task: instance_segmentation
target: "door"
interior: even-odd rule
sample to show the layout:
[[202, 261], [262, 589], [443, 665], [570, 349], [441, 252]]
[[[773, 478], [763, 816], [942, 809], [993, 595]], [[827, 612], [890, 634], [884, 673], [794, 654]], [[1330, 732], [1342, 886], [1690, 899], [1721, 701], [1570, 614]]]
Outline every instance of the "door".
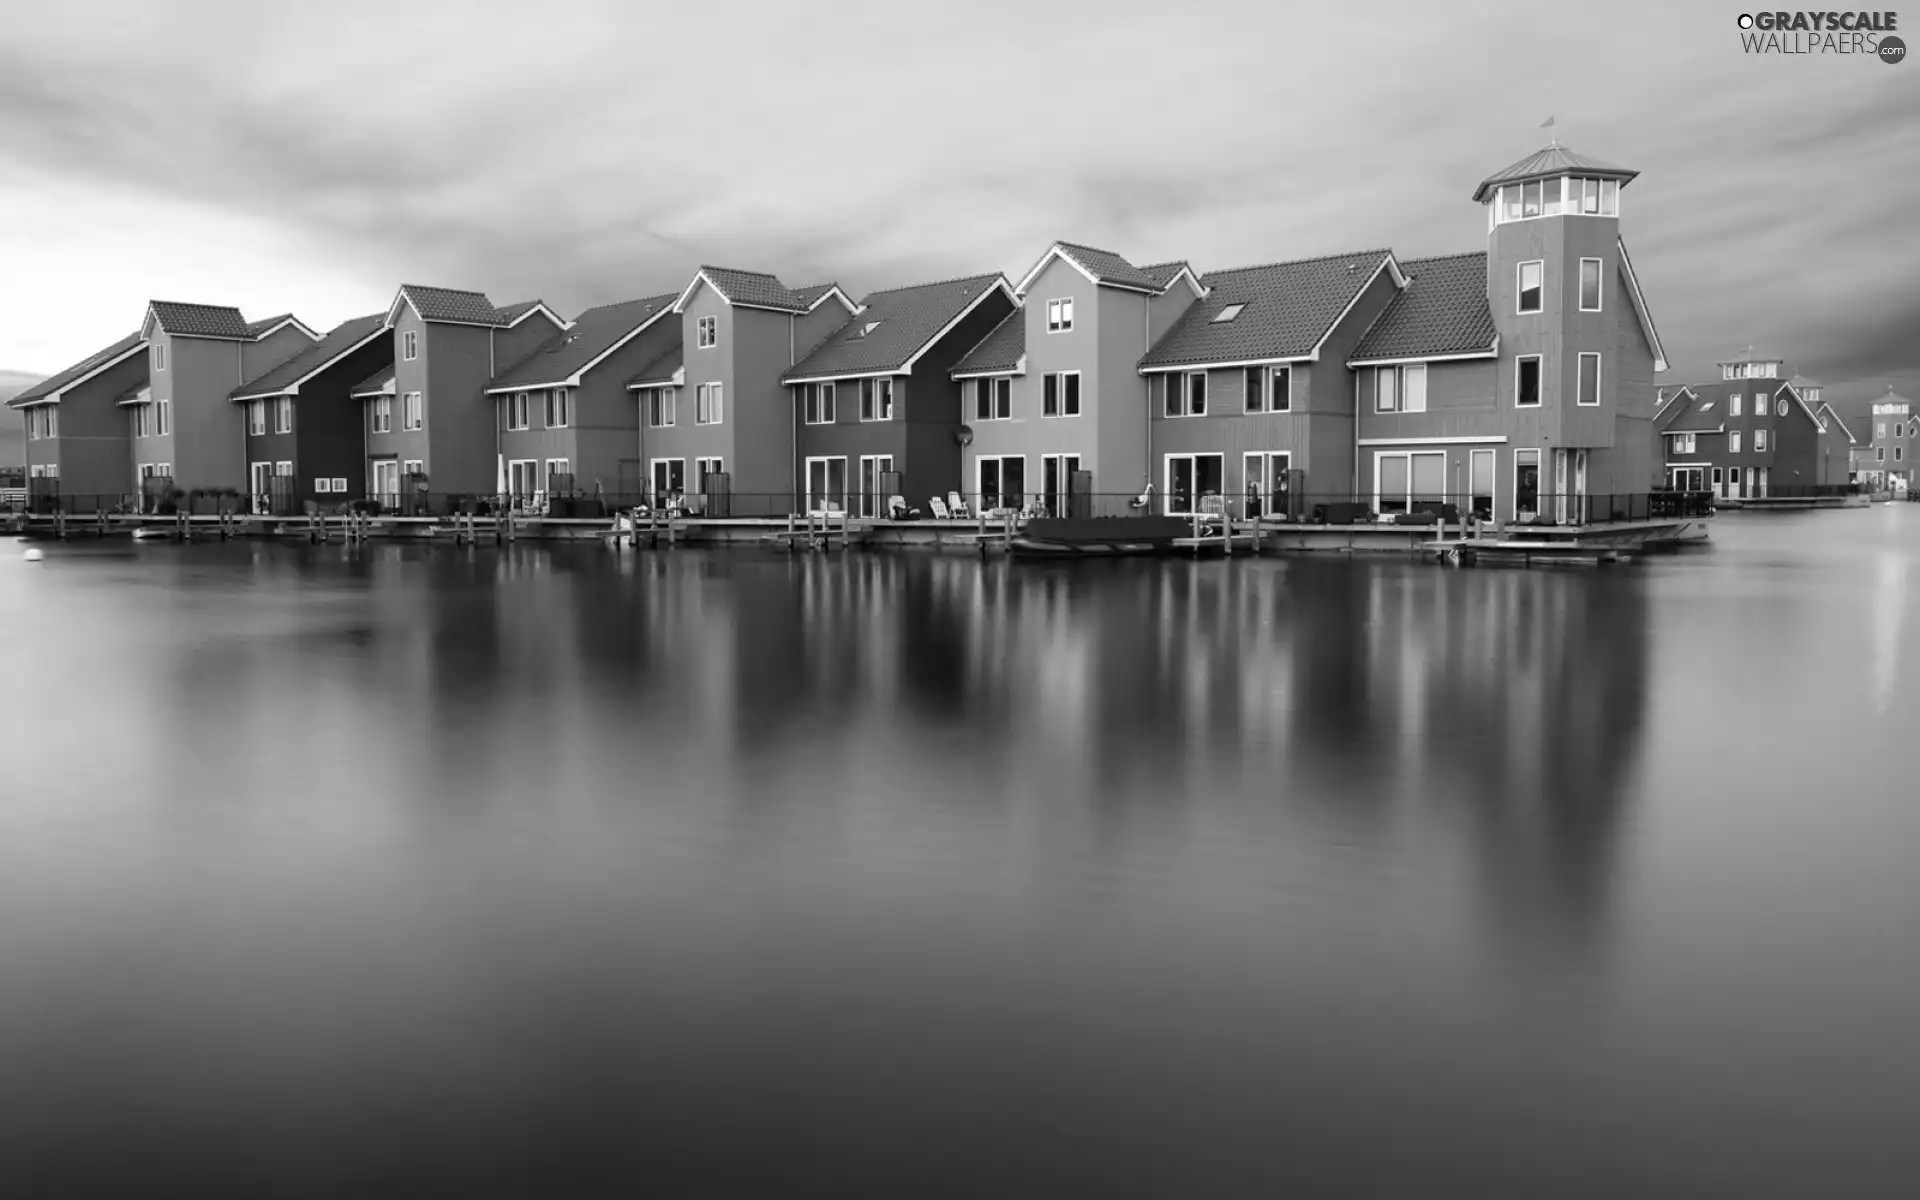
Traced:
[[885, 515], [888, 500], [885, 477], [891, 475], [894, 469], [892, 455], [862, 456], [860, 463], [860, 491], [859, 514], [864, 517], [877, 517]]
[[1569, 500], [1571, 522], [1577, 524], [1585, 523], [1588, 518], [1587, 463], [1588, 452], [1583, 449], [1568, 452], [1571, 459], [1571, 490]]
[[845, 512], [847, 498], [847, 459], [843, 457], [823, 457], [807, 459], [807, 509], [808, 513]]
[[1515, 450], [1514, 519], [1516, 523], [1533, 520], [1540, 512], [1538, 491], [1540, 479], [1539, 450], [1535, 449]]
[[399, 496], [399, 480], [400, 470], [398, 461], [394, 459], [379, 459], [372, 462], [372, 477], [369, 499], [379, 504], [382, 508], [397, 507]]
[[1489, 449], [1474, 449], [1469, 454], [1469, 508], [1472, 515], [1483, 521], [1492, 521], [1496, 510], [1495, 480], [1496, 476], [1496, 451]]
[[274, 465], [270, 462], [252, 462], [250, 466], [250, 511], [257, 515], [263, 515], [268, 513], [271, 501], [272, 481], [274, 474]]
[[1080, 455], [1061, 454], [1043, 456], [1043, 498], [1044, 510], [1048, 516], [1063, 518], [1071, 515], [1074, 494], [1073, 479], [1080, 470]]
[[1209, 498], [1221, 498], [1224, 490], [1224, 455], [1219, 454], [1168, 455], [1166, 469], [1166, 514], [1171, 515], [1190, 515], [1207, 505]]
[[680, 459], [653, 460], [652, 467], [653, 495], [652, 507], [667, 507], [675, 498], [684, 494], [685, 483], [684, 460]]
[[1251, 519], [1284, 516], [1289, 514], [1289, 484], [1290, 454], [1286, 452], [1248, 452], [1243, 459], [1246, 518]]
[[980, 512], [990, 513], [1007, 509], [1018, 509], [1024, 504], [1024, 456], [999, 456], [978, 459]]

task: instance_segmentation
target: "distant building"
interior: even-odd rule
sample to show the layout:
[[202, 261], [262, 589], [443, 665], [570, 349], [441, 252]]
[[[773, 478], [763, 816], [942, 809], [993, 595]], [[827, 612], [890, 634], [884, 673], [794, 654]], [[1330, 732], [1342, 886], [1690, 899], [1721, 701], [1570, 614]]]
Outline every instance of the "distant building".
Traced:
[[1911, 401], [1894, 393], [1890, 385], [1888, 392], [1872, 404], [1870, 429], [1862, 433], [1861, 453], [1855, 456], [1861, 480], [1880, 490], [1895, 486], [1896, 482], [1910, 487], [1916, 482], [1915, 456], [1920, 444], [1920, 408]]
[[1818, 401], [1819, 385], [1798, 375], [1800, 387], [1790, 380], [1782, 358], [1749, 349], [1718, 364], [1719, 380], [1665, 390], [1653, 427], [1662, 444], [1666, 481], [1675, 490], [1710, 491], [1721, 501], [1737, 501], [1804, 494], [1849, 483], [1852, 434], [1828, 405]]

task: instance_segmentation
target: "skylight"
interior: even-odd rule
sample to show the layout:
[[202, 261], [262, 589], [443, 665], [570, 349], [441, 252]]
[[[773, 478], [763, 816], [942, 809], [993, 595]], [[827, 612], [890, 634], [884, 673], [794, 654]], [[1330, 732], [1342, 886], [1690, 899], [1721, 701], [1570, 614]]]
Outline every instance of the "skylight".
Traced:
[[866, 337], [879, 327], [882, 322], [878, 321], [873, 321], [855, 330], [850, 339], [857, 339]]
[[1245, 307], [1244, 302], [1227, 305], [1213, 320], [1214, 323], [1221, 323], [1230, 322], [1236, 318]]

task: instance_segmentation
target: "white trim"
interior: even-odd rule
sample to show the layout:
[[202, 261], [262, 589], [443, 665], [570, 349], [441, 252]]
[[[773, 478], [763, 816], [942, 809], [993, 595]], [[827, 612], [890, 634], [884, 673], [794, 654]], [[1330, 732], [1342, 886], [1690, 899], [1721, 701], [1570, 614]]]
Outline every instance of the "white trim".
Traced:
[[1189, 264], [1183, 262], [1175, 275], [1158, 294], [1164, 295], [1171, 291], [1174, 284], [1184, 277], [1197, 299], [1203, 299], [1210, 294], [1210, 290], [1203, 286]]
[[538, 313], [546, 315], [560, 330], [571, 328], [571, 324], [564, 320], [541, 301], [536, 301], [532, 306], [511, 322], [506, 324], [504, 328], [511, 329], [517, 327], [521, 322]]
[[1436, 355], [1421, 355], [1389, 358], [1349, 359], [1345, 365], [1351, 368], [1357, 368], [1468, 360], [1495, 359], [1499, 357], [1497, 336], [1486, 350]]
[[[1599, 352], [1576, 352], [1576, 384], [1575, 407], [1601, 407], [1604, 389], [1603, 376], [1603, 354]], [[1591, 403], [1582, 402], [1579, 397], [1582, 362], [1586, 357], [1593, 357], [1596, 361], [1594, 397]]]
[[1622, 239], [1617, 239], [1616, 243], [1621, 256], [1621, 264], [1626, 273], [1629, 290], [1629, 299], [1633, 306], [1654, 354], [1654, 368], [1657, 373], [1668, 369], [1668, 363], [1658, 335], [1646, 307], [1642, 290]]
[[[838, 424], [838, 384], [830, 379], [814, 382], [794, 385], [798, 391], [802, 422], [803, 426], [822, 427]], [[831, 389], [831, 414], [827, 420], [812, 420], [809, 415], [809, 402], [813, 402], [814, 409], [824, 414], [829, 410], [826, 401], [827, 392], [822, 389]], [[809, 398], [808, 389], [813, 389], [813, 396]]]
[[[1281, 415], [1291, 414], [1294, 410], [1293, 402], [1294, 396], [1292, 364], [1262, 364], [1242, 368], [1243, 406], [1243, 415], [1254, 416]], [[1262, 383], [1262, 407], [1258, 409], [1246, 408], [1246, 371], [1259, 370]], [[1284, 369], [1288, 381], [1286, 397], [1287, 402], [1285, 408], [1276, 408], [1273, 403], [1274, 391], [1272, 384], [1274, 375]]]
[[1509, 441], [1508, 434], [1478, 436], [1396, 437], [1358, 439], [1358, 444], [1364, 446], [1484, 445], [1496, 445], [1505, 444]]
[[[695, 350], [718, 349], [718, 328], [717, 315], [710, 314], [696, 317], [696, 331]], [[704, 340], [711, 329], [711, 341]]]
[[[260, 398], [266, 398], [283, 395], [297, 395], [302, 385], [337, 364], [345, 357], [365, 347], [379, 338], [387, 336], [392, 332], [384, 327], [377, 327], [364, 338], [341, 351], [282, 389], [272, 392], [250, 393], [230, 398], [236, 402]], [[375, 393], [362, 393], [358, 395], [371, 395]]]
[[1144, 366], [1137, 368], [1137, 374], [1143, 375], [1200, 372], [1214, 370], [1223, 370], [1259, 366], [1288, 366], [1298, 363], [1314, 361], [1310, 354], [1293, 356], [1206, 363]]
[[151, 344], [143, 340], [121, 354], [101, 363], [91, 370], [43, 396], [16, 405], [9, 401], [8, 407], [22, 410], [44, 404], [57, 404], [65, 392], [90, 380], [124, 362], [136, 353], [145, 353]]
[[[857, 389], [858, 423], [886, 423], [901, 419], [898, 409], [899, 403], [895, 387], [895, 376], [885, 376], [872, 380], [861, 380], [863, 386]], [[878, 413], [880, 393], [877, 384], [882, 379], [889, 383], [886, 395], [886, 415], [869, 415], [870, 402], [874, 411]]]
[[316, 343], [322, 340], [322, 335], [318, 334], [295, 316], [290, 314], [276, 324], [251, 337], [254, 342], [262, 341], [291, 324]]
[[1699, 398], [1689, 385], [1680, 385], [1677, 389], [1657, 406], [1654, 415], [1656, 419], [1683, 394], [1695, 399]]
[[1074, 331], [1073, 296], [1046, 299], [1046, 332], [1049, 335]]
[[[1464, 514], [1471, 513], [1474, 496], [1474, 479], [1473, 466], [1476, 456], [1483, 454], [1490, 456], [1493, 461], [1489, 476], [1490, 492], [1490, 511], [1492, 518], [1497, 521], [1499, 516], [1498, 499], [1498, 451], [1493, 449], [1472, 449], [1467, 454], [1467, 478], [1464, 496], [1456, 498], [1456, 507]], [[1464, 499], [1466, 504], [1460, 504], [1459, 499]]]
[[[808, 456], [803, 459], [803, 502], [807, 513], [825, 513], [824, 502], [834, 500], [838, 502], [840, 513], [849, 515], [847, 503], [853, 482], [848, 467], [848, 454]], [[812, 489], [811, 467], [816, 463], [829, 464], [836, 461], [842, 463], [842, 481], [840, 494], [836, 496], [826, 492], [817, 498], [822, 503], [816, 507], [816, 498]], [[830, 489], [831, 483], [829, 470], [823, 484]]]
[[390, 307], [385, 324], [388, 329], [395, 328], [399, 305], [404, 300], [407, 306], [423, 324], [445, 324], [493, 330], [503, 328], [498, 322], [479, 322], [455, 320], [442, 320], [428, 321], [419, 311], [405, 290], [407, 285], [403, 285], [397, 294], [394, 302]]
[[746, 308], [774, 312], [789, 316], [796, 316], [813, 310], [797, 310], [789, 308], [745, 303], [734, 301], [701, 268], [695, 275], [672, 306], [674, 312], [683, 313], [696, 288], [703, 282], [716, 293], [727, 306], [734, 308]]
[[1821, 408], [1831, 414], [1834, 421], [1846, 435], [1850, 444], [1855, 441], [1850, 429], [1841, 419], [1837, 411], [1832, 407], [1831, 402], [1821, 402]]
[[[1532, 454], [1534, 458], [1531, 464], [1536, 472], [1535, 504], [1539, 505], [1541, 497], [1540, 486], [1546, 482], [1547, 460], [1545, 454], [1540, 447], [1515, 447], [1511, 454], [1511, 479], [1509, 520], [1517, 522], [1519, 518], [1518, 500], [1519, 490], [1518, 483], [1519, 473], [1522, 466], [1521, 455]], [[1537, 507], [1531, 511], [1534, 516], [1541, 515]]]
[[1413, 494], [1414, 460], [1420, 457], [1438, 457], [1441, 461], [1441, 486], [1437, 503], [1448, 503], [1449, 492], [1447, 486], [1447, 453], [1443, 450], [1420, 450], [1409, 448], [1397, 451], [1377, 451], [1374, 456], [1375, 467], [1372, 494], [1372, 510], [1377, 513], [1382, 511], [1381, 501], [1382, 463], [1388, 457], [1407, 459], [1406, 493], [1404, 497], [1388, 497], [1396, 499], [1405, 506], [1401, 511], [1411, 513], [1414, 501]]
[[[1172, 420], [1207, 416], [1210, 410], [1212, 396], [1208, 370], [1185, 370], [1179, 376], [1181, 383], [1179, 390], [1179, 412], [1167, 412], [1166, 387], [1171, 381], [1164, 383], [1158, 415], [1161, 419]], [[1196, 377], [1203, 381], [1202, 389], [1204, 393], [1201, 410], [1197, 413], [1193, 410], [1191, 380]], [[1153, 413], [1149, 389], [1149, 413]]]
[[802, 377], [782, 380], [781, 385], [789, 387], [819, 383], [880, 378], [890, 378], [903, 377], [908, 373], [898, 369], [881, 370]]
[[[519, 384], [487, 388], [485, 394], [505, 394], [518, 390], [561, 387], [574, 388], [583, 387], [583, 376], [662, 318], [673, 311], [671, 306], [663, 306], [639, 325], [618, 339], [594, 358], [585, 363], [566, 378], [537, 384]], [[629, 384], [627, 390], [635, 390], [648, 385], [642, 384]]]
[[845, 294], [838, 284], [834, 282], [807, 309], [808, 314], [813, 312], [830, 297], [837, 297], [851, 316], [857, 314], [861, 309], [850, 297]]
[[[694, 391], [694, 426], [716, 426], [724, 424], [724, 381], [708, 381], [697, 385]], [[702, 405], [709, 388], [712, 389], [713, 404], [709, 419], [701, 420]]]
[[[1544, 315], [1545, 285], [1545, 259], [1523, 260], [1515, 262], [1515, 274], [1516, 294], [1514, 315]], [[1524, 292], [1522, 272], [1527, 265], [1537, 265], [1540, 269], [1540, 280], [1538, 290], [1540, 307], [1534, 310], [1525, 310], [1521, 305]]]
[[1382, 271], [1388, 271], [1397, 290], [1404, 290], [1410, 282], [1399, 267], [1390, 251], [1385, 255], [1382, 264], [1354, 294], [1348, 303], [1316, 342], [1308, 356], [1309, 361], [1319, 361], [1321, 351], [1327, 340], [1342, 324]]
[[1015, 296], [1023, 300], [1031, 284], [1052, 259], [1057, 257], [1066, 262], [1090, 283], [1097, 287], [1103, 287], [1150, 296], [1162, 294], [1164, 290], [1158, 290], [1112, 281], [1104, 281], [1097, 277], [1066, 250], [1063, 243], [1054, 242], [1047, 251], [1014, 289]]
[[1171, 483], [1172, 467], [1177, 459], [1191, 463], [1197, 493], [1198, 460], [1205, 458], [1216, 458], [1220, 460], [1220, 490], [1218, 494], [1224, 505], [1231, 492], [1228, 486], [1226, 467], [1232, 456], [1226, 451], [1178, 451], [1162, 453], [1163, 479], [1162, 516], [1190, 516], [1199, 511], [1197, 506], [1203, 497], [1197, 494], [1188, 497], [1189, 508], [1176, 511], [1172, 506], [1174, 501], [1174, 490]]
[[1004, 276], [996, 276], [995, 281], [944, 326], [904, 363], [900, 373], [910, 373], [919, 360], [979, 306], [989, 295], [998, 290], [1019, 308], [1018, 302]]
[[[1084, 383], [1082, 370], [1074, 369], [1044, 373], [1041, 377], [1041, 406], [1040, 419], [1047, 420], [1078, 418], [1084, 411]], [[1059, 411], [1050, 414], [1045, 411], [1045, 396], [1046, 380], [1050, 378], [1060, 378], [1063, 382], [1056, 386], [1056, 403]], [[1080, 381], [1076, 384], [1075, 409], [1072, 413], [1065, 410], [1067, 390], [1064, 381], [1069, 375]]]
[[[1576, 276], [1576, 312], [1604, 312], [1604, 259], [1592, 257], [1580, 257], [1578, 261]], [[1596, 305], [1591, 308], [1585, 307], [1583, 281], [1584, 265], [1589, 262], [1596, 263]]]
[[[1545, 379], [1544, 370], [1544, 353], [1515, 354], [1514, 393], [1513, 408], [1538, 409], [1544, 408]], [[1529, 405], [1520, 403], [1520, 363], [1529, 359], [1535, 360], [1541, 365], [1537, 375], [1536, 403]]]
[[1791, 383], [1783, 383], [1772, 395], [1777, 400], [1781, 391], [1790, 392], [1799, 408], [1815, 426], [1816, 430], [1820, 429], [1820, 421], [1814, 410], [1809, 406], [1801, 395], [1798, 389], [1793, 387]]

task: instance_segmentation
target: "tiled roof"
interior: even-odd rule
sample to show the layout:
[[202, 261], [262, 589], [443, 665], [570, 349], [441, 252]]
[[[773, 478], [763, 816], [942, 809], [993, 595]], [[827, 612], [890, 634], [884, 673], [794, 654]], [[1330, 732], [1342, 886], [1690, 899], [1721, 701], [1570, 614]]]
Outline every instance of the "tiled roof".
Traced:
[[570, 328], [553, 335], [528, 355], [497, 375], [489, 387], [561, 385], [645, 323], [672, 306], [678, 294], [674, 293], [591, 308], [580, 313]]
[[545, 307], [551, 312], [551, 306], [545, 305], [544, 300], [535, 299], [530, 301], [519, 302], [501, 307], [496, 310], [496, 316], [500, 324], [509, 325], [536, 307]]
[[253, 331], [237, 308], [155, 300], [150, 302], [150, 309], [156, 318], [162, 331], [170, 335], [238, 340], [252, 340]]
[[385, 312], [352, 319], [342, 323], [317, 342], [230, 393], [230, 398], [273, 396], [286, 393], [302, 378], [326, 366], [356, 347], [370, 336], [384, 330]]
[[1182, 270], [1192, 271], [1191, 265], [1183, 261], [1166, 262], [1139, 267], [1140, 272], [1151, 280], [1157, 290], [1164, 291]]
[[1662, 432], [1670, 433], [1691, 432], [1712, 432], [1724, 427], [1725, 406], [1716, 395], [1695, 396], [1685, 401], [1686, 410], [1668, 422]]
[[291, 312], [276, 315], [272, 317], [247, 323], [247, 332], [251, 337], [258, 338], [283, 322], [290, 320], [297, 320]]
[[1480, 352], [1491, 350], [1496, 334], [1487, 293], [1487, 257], [1484, 250], [1457, 255], [1411, 260], [1401, 265], [1410, 282], [1388, 306], [1349, 356], [1350, 361], [1409, 358]]
[[141, 333], [137, 331], [19, 393], [7, 402], [10, 407], [17, 407], [52, 394], [103, 365], [140, 346], [144, 342]]
[[[1143, 368], [1237, 362], [1305, 356], [1311, 352], [1390, 256], [1388, 250], [1378, 249], [1291, 262], [1211, 272], [1202, 279], [1210, 294], [1194, 303], [1138, 364]], [[1227, 322], [1214, 320], [1233, 305], [1242, 306], [1237, 316]]]
[[954, 375], [988, 373], [1004, 373], [1016, 370], [1025, 353], [1025, 311], [1017, 307], [956, 364], [950, 374]]
[[1061, 251], [1102, 284], [1157, 291], [1163, 286], [1154, 277], [1116, 253], [1101, 249], [1062, 241], [1054, 243]]
[[707, 266], [701, 266], [700, 271], [729, 303], [794, 312], [806, 312], [810, 303], [770, 274]]
[[505, 324], [499, 309], [482, 293], [416, 285], [402, 285], [400, 292], [424, 321], [496, 326]]
[[1498, 185], [1569, 173], [1577, 173], [1618, 180], [1623, 185], [1637, 176], [1637, 171], [1604, 162], [1555, 144], [1533, 153], [1484, 179], [1471, 198], [1476, 202], [1482, 202]]
[[657, 386], [671, 383], [675, 374], [680, 370], [683, 364], [683, 343], [676, 344], [635, 375], [628, 383], [629, 387]]
[[822, 297], [839, 286], [836, 281], [827, 283], [792, 289], [794, 295], [802, 301], [810, 308], [819, 302]]
[[998, 273], [968, 277], [872, 293], [863, 299], [860, 311], [782, 377], [786, 380], [863, 374], [901, 369], [966, 308], [1004, 281]]
[[350, 397], [361, 397], [394, 394], [396, 389], [396, 370], [390, 366], [377, 371], [350, 390]]

